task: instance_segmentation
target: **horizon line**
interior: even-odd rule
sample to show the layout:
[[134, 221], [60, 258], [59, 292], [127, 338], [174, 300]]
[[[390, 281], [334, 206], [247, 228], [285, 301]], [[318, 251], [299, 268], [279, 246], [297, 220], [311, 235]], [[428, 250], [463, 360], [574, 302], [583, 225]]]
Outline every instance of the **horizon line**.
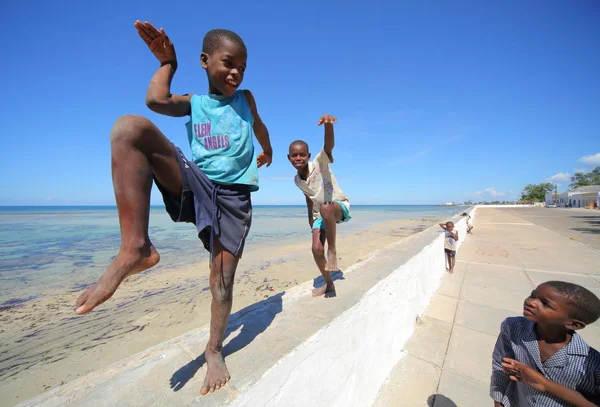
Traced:
[[[33, 204], [0, 204], [0, 208], [7, 207], [17, 208], [18, 207], [46, 207], [50, 208], [71, 207], [107, 207], [116, 208], [117, 204], [67, 204], [55, 205]], [[389, 203], [381, 204], [357, 203], [351, 206], [425, 206], [423, 205], [432, 206], [469, 206], [469, 204], [461, 203], [457, 203], [450, 205], [439, 203]], [[304, 207], [304, 204], [277, 204], [257, 203], [252, 206], [297, 206]], [[164, 207], [164, 204], [151, 204], [150, 207]], [[471, 204], [475, 206], [475, 203]]]

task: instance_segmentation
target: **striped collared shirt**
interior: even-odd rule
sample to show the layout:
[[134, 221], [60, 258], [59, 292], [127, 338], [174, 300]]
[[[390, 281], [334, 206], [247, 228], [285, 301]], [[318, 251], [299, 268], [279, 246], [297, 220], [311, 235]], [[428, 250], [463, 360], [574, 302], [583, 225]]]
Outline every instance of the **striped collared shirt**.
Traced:
[[511, 358], [536, 369], [548, 379], [567, 387], [575, 390], [588, 397], [592, 395], [600, 397], [600, 353], [586, 344], [584, 340], [575, 332], [570, 342], [542, 363], [534, 323], [523, 317], [509, 317], [501, 324], [501, 332], [497, 340], [493, 354], [490, 394], [493, 399], [501, 403], [506, 407], [530, 406], [543, 407], [566, 406], [570, 405], [548, 393], [538, 391], [528, 385], [510, 380], [509, 376], [504, 372], [501, 365], [503, 357]]

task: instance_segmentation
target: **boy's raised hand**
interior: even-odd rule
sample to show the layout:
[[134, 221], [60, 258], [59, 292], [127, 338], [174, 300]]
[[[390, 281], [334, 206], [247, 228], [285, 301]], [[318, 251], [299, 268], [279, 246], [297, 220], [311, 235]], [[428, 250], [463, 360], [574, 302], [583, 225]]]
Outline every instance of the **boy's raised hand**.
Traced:
[[134, 25], [139, 34], [156, 58], [160, 61], [161, 65], [169, 62], [176, 63], [176, 57], [175, 48], [162, 28], [159, 30], [154, 27], [151, 23], [147, 22], [142, 23], [139, 19]]
[[324, 124], [332, 124], [337, 123], [337, 119], [333, 116], [329, 114], [326, 114], [322, 116], [319, 121], [318, 124], [320, 126]]

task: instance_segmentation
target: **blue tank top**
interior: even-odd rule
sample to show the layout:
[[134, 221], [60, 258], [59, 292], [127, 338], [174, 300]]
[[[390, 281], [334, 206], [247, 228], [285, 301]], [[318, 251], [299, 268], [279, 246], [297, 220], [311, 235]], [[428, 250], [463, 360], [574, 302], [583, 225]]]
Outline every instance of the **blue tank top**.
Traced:
[[217, 95], [193, 95], [191, 99], [191, 118], [186, 124], [193, 162], [205, 173], [208, 178], [216, 183], [229, 185], [234, 184], [249, 185], [251, 191], [258, 191], [258, 173], [252, 136], [254, 119], [243, 90], [237, 90], [232, 97], [224, 97]]

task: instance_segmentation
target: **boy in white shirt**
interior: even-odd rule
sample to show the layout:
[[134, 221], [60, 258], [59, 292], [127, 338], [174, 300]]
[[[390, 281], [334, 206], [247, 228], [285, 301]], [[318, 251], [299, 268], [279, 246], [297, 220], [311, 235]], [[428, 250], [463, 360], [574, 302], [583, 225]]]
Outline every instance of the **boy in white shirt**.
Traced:
[[[332, 152], [334, 145], [334, 137], [333, 124], [337, 122], [336, 118], [327, 114], [322, 116], [317, 125], [325, 125], [324, 148], [318, 153], [313, 161], [309, 162], [311, 156], [307, 142], [299, 140], [292, 142], [289, 148], [288, 160], [298, 170], [295, 179], [295, 184], [305, 195], [308, 212], [308, 218], [312, 231], [312, 248], [314, 259], [325, 280], [326, 284], [313, 290], [313, 296], [335, 297], [335, 287], [330, 272], [338, 270], [336, 254], [336, 224], [346, 222], [351, 219], [349, 211], [350, 204], [348, 199], [338, 185], [335, 177], [330, 168], [330, 164], [334, 162]], [[327, 260], [325, 257], [324, 244], [327, 240]]]

